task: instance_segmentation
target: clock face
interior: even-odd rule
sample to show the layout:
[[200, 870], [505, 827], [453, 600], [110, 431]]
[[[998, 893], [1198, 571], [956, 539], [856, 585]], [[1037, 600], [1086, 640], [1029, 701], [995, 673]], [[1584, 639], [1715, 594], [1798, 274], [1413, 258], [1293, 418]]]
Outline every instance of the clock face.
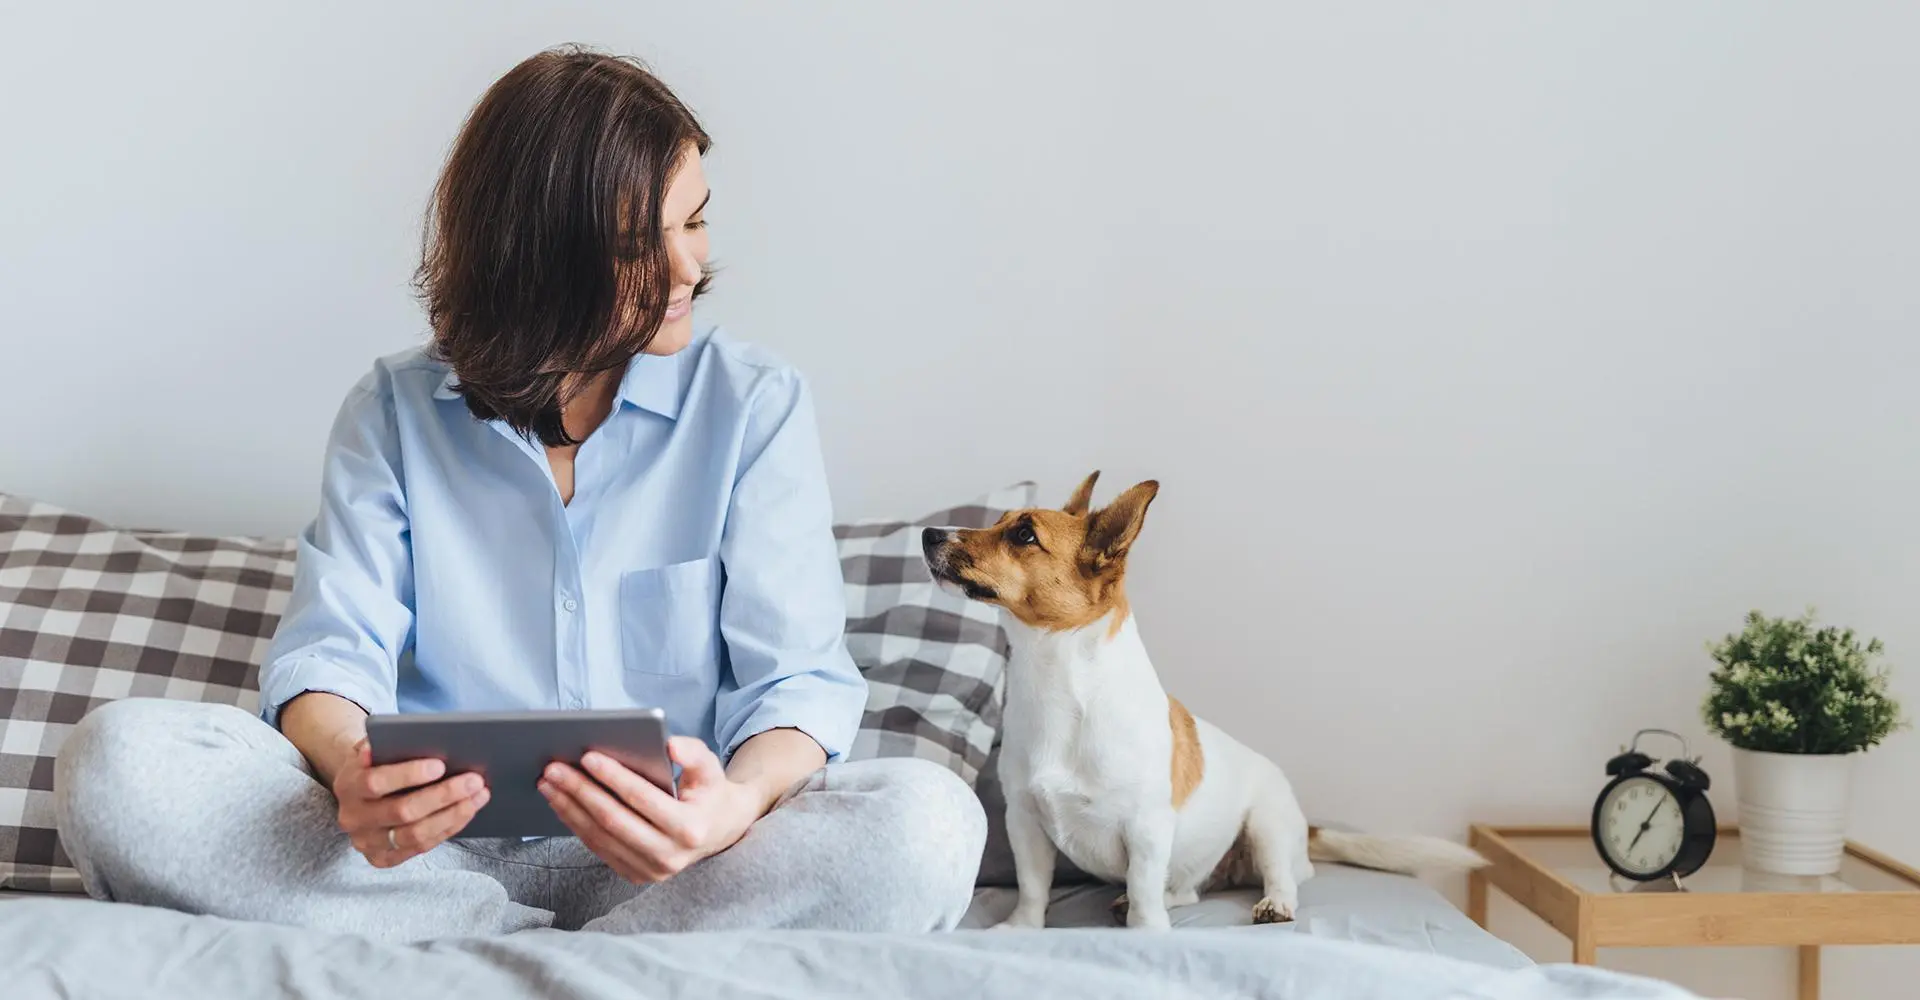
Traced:
[[1614, 786], [1600, 804], [1597, 834], [1603, 849], [1622, 870], [1639, 875], [1652, 875], [1667, 867], [1679, 854], [1684, 840], [1685, 822], [1680, 804], [1666, 786], [1651, 777], [1631, 777]]

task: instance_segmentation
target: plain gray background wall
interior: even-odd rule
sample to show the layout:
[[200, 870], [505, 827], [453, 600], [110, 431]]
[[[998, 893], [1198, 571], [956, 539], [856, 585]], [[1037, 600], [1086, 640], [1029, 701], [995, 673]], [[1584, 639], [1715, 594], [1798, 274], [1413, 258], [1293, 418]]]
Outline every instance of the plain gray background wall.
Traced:
[[[0, 7], [0, 487], [123, 522], [222, 531], [291, 533], [312, 514], [323, 434], [343, 393], [374, 356], [422, 342], [422, 318], [407, 289], [426, 193], [461, 117], [492, 79], [541, 46], [575, 40], [643, 56], [686, 97], [713, 132], [714, 245], [724, 271], [706, 314], [786, 355], [814, 379], [841, 514], [910, 516], [1018, 478], [1038, 478], [1056, 502], [1088, 468], [1106, 470], [1104, 496], [1141, 477], [1164, 483], [1134, 565], [1133, 597], [1167, 685], [1192, 707], [1284, 761], [1314, 815], [1459, 836], [1469, 820], [1583, 823], [1609, 755], [1640, 726], [1678, 728], [1705, 754], [1722, 815], [1733, 817], [1732, 765], [1697, 723], [1711, 640], [1752, 607], [1789, 614], [1808, 605], [1889, 642], [1899, 688], [1920, 715], [1920, 400], [1913, 391], [1919, 315], [1919, 8], [1904, 4], [1661, 4], [549, 3], [166, 3]], [[1920, 861], [1919, 737], [1907, 732], [1859, 763], [1855, 836]], [[1603, 963], [1670, 974], [1712, 995], [1788, 996], [1786, 953], [1604, 953]], [[1920, 969], [1911, 953], [1840, 951], [1828, 961], [1830, 996], [1893, 997]], [[1546, 959], [1568, 952], [1512, 907], [1496, 907], [1496, 924]]]

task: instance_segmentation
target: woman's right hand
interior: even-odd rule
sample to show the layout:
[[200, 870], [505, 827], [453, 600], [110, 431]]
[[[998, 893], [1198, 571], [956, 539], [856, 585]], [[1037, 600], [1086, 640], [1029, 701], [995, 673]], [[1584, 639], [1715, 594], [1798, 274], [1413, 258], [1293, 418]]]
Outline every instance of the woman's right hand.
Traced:
[[428, 851], [461, 831], [490, 796], [482, 778], [474, 772], [442, 780], [446, 765], [437, 759], [420, 759], [373, 767], [368, 742], [362, 737], [337, 769], [331, 786], [338, 802], [338, 823], [360, 853], [377, 868], [390, 868]]

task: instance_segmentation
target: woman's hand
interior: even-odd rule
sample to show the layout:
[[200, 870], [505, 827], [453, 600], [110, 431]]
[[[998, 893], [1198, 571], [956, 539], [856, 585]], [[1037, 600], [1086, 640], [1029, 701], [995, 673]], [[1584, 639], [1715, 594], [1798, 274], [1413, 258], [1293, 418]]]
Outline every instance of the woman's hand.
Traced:
[[714, 753], [700, 740], [676, 736], [669, 741], [669, 754], [681, 768], [678, 799], [605, 755], [591, 751], [581, 759], [585, 772], [563, 763], [550, 764], [539, 786], [559, 817], [589, 849], [623, 877], [638, 885], [664, 881], [699, 861], [733, 846], [765, 811], [769, 801], [756, 785], [730, 780]]
[[339, 803], [338, 822], [357, 849], [377, 868], [390, 868], [427, 851], [459, 832], [488, 800], [489, 794], [480, 775], [471, 772], [441, 781], [446, 766], [438, 759], [421, 759], [373, 767], [370, 748], [363, 737], [335, 773], [331, 787]]

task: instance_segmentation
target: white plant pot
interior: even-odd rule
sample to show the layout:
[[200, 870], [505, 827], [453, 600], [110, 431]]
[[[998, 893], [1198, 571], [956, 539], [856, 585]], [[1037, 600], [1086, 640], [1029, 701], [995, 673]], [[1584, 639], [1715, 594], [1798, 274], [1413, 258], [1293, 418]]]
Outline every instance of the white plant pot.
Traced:
[[1744, 865], [1758, 871], [1786, 875], [1813, 876], [1838, 872], [1843, 857], [1854, 755], [1781, 754], [1734, 748], [1735, 780]]

